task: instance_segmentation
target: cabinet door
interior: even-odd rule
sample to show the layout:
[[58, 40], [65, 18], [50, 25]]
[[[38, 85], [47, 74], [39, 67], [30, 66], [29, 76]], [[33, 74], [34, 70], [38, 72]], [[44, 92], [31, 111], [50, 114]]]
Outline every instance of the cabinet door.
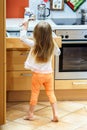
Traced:
[[[22, 91], [20, 90], [24, 91], [27, 90], [31, 90], [31, 84], [32, 72], [30, 71], [10, 71], [8, 72], [7, 73], [7, 91]], [[41, 90], [44, 90], [44, 86], [41, 86]]]
[[8, 50], [7, 53], [7, 71], [12, 70], [25, 70], [24, 67], [24, 63], [26, 59], [29, 52], [30, 51], [24, 50], [26, 51], [22, 50], [18, 50], [12, 51], [14, 50]]
[[0, 125], [5, 123], [6, 109], [5, 110], [6, 106], [6, 97], [5, 94], [6, 96], [5, 92], [6, 94], [5, 85], [6, 87], [5, 83], [6, 85], [5, 77], [5, 73], [6, 69], [5, 68], [6, 64], [5, 59], [5, 0], [0, 0]]
[[55, 89], [58, 90], [69, 90], [67, 89], [76, 90], [76, 89], [83, 90], [81, 89], [87, 90], [87, 80], [55, 80]]
[[7, 72], [7, 89], [8, 91], [11, 90], [9, 91], [13, 90], [11, 91], [22, 90], [30, 90], [31, 88], [31, 78], [32, 74], [31, 71], [10, 71], [12, 72]]

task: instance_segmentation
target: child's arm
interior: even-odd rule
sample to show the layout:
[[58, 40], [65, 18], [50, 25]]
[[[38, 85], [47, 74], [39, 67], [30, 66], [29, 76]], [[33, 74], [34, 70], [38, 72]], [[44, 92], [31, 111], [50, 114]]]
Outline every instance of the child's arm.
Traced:
[[34, 46], [34, 41], [27, 38], [27, 31], [29, 22], [27, 21], [23, 23], [22, 23], [21, 27], [23, 28], [20, 30], [20, 40], [21, 40], [27, 45], [31, 47]]
[[62, 42], [61, 37], [58, 37], [53, 31], [52, 33], [54, 45], [54, 55], [55, 55], [59, 56], [61, 53], [60, 49], [59, 49], [61, 46]]
[[53, 40], [56, 47], [57, 45], [60, 49], [62, 46], [62, 39], [59, 35], [58, 37], [54, 32], [52, 32]]
[[61, 54], [61, 52], [57, 44], [53, 38], [54, 46], [54, 55], [60, 56], [59, 55]]

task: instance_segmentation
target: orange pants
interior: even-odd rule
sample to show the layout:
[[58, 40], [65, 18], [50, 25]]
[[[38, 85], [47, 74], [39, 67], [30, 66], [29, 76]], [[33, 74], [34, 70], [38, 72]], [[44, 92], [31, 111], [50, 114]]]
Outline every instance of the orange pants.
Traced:
[[46, 93], [49, 99], [50, 103], [55, 103], [56, 102], [56, 98], [54, 93], [53, 80], [53, 74], [52, 73], [48, 74], [34, 73], [33, 72], [32, 81], [32, 86], [31, 90], [32, 88], [31, 93], [30, 105], [36, 105], [37, 103], [40, 90], [41, 86], [44, 86], [46, 91]]

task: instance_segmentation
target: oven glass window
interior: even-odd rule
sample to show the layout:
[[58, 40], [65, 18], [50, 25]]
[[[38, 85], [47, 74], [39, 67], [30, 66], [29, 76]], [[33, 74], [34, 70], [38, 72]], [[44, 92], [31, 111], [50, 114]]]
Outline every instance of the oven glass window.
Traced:
[[61, 49], [61, 54], [59, 58], [59, 72], [74, 72], [87, 71], [87, 44], [63, 44], [62, 48]]

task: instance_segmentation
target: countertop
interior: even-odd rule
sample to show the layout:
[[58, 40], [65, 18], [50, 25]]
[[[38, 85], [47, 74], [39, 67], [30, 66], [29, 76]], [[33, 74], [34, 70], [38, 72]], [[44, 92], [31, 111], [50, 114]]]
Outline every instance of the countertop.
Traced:
[[[23, 19], [21, 18], [15, 19], [17, 18], [10, 18], [12, 19], [8, 18], [6, 20], [6, 30], [12, 31], [11, 30], [15, 31], [16, 30], [20, 30], [20, 26], [23, 21]], [[29, 24], [28, 30], [31, 31], [33, 31], [35, 26], [37, 26], [35, 25], [41, 21], [42, 20], [36, 20], [34, 21], [30, 21]], [[50, 19], [47, 19], [43, 21], [47, 21], [51, 26], [54, 31], [56, 27], [56, 26], [54, 22]]]
[[[11, 31], [15, 31], [20, 30], [20, 24], [22, 23], [23, 19], [24, 18], [7, 18], [6, 21], [6, 30]], [[87, 29], [87, 25], [57, 25], [51, 20], [53, 19], [45, 19], [47, 20], [43, 20], [49, 23], [51, 25], [52, 29], [52, 30], [61, 29]], [[37, 23], [41, 21], [42, 20], [37, 20], [33, 21], [30, 21], [29, 24], [28, 30], [31, 31], [33, 31], [34, 28]]]

